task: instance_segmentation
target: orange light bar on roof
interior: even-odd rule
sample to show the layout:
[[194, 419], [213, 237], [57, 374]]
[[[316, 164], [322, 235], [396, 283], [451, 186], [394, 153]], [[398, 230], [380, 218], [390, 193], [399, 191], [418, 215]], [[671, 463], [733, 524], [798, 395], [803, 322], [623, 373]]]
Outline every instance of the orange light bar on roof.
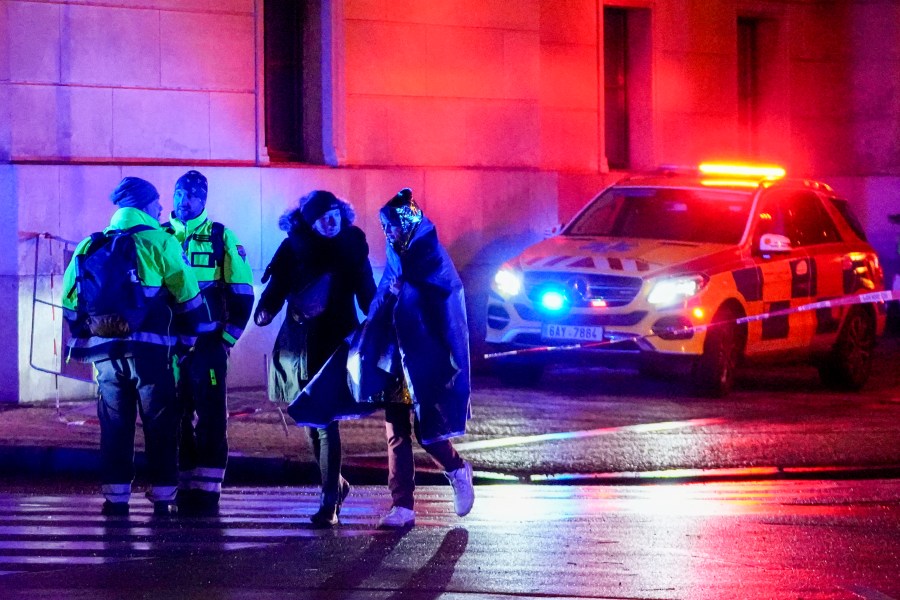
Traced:
[[758, 187], [760, 183], [759, 180], [741, 179], [706, 178], [700, 180], [700, 184], [704, 186], [715, 187], [733, 187], [754, 188]]
[[786, 173], [785, 169], [779, 166], [773, 165], [735, 164], [733, 163], [701, 163], [698, 168], [700, 172], [707, 175], [739, 177], [773, 179], [783, 178]]

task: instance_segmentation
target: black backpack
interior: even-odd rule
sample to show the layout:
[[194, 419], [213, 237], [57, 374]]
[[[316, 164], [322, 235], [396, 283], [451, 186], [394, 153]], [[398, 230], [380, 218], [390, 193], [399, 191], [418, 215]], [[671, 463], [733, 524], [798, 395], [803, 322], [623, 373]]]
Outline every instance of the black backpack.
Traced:
[[138, 269], [137, 252], [133, 234], [138, 232], [153, 229], [146, 225], [139, 225], [128, 229], [94, 233], [84, 253], [76, 257], [76, 288], [78, 312], [92, 335], [107, 338], [124, 338], [139, 330], [147, 314], [146, 300]]

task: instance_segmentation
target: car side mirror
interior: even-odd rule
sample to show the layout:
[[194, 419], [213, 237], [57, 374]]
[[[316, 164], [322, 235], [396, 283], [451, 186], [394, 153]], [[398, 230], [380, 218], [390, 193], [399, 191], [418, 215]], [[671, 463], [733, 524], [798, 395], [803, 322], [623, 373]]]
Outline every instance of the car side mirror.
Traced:
[[546, 228], [544, 231], [544, 238], [546, 239], [554, 236], [560, 233], [563, 227], [563, 224], [558, 224], [551, 227]]
[[762, 235], [759, 242], [759, 251], [762, 253], [783, 253], [790, 252], [792, 248], [790, 240], [787, 236], [776, 234], [768, 233]]

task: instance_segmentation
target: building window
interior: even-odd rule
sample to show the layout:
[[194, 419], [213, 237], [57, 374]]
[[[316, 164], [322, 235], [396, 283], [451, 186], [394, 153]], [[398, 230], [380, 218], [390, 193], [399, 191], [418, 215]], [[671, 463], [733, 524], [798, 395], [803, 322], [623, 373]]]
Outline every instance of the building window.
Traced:
[[739, 17], [737, 22], [738, 98], [738, 115], [739, 129], [742, 149], [751, 156], [757, 156], [759, 152], [758, 140], [760, 108], [760, 54], [759, 38], [760, 34], [760, 23], [758, 19]]
[[302, 79], [303, 50], [302, 45], [303, 3], [290, 0], [266, 0], [264, 8], [265, 98], [265, 129], [267, 148], [270, 158], [275, 161], [300, 160], [302, 153]]
[[603, 14], [604, 129], [604, 150], [607, 164], [610, 169], [648, 168], [654, 164], [653, 152], [651, 85], [650, 11], [646, 9], [628, 9], [617, 7], [604, 7]]
[[321, 87], [322, 59], [321, 0], [264, 0], [265, 135], [268, 155], [275, 162], [305, 162], [319, 164], [323, 162], [322, 140]]
[[604, 50], [605, 146], [607, 161], [610, 168], [617, 169], [629, 167], [627, 80], [628, 38], [625, 9], [606, 7], [604, 11]]

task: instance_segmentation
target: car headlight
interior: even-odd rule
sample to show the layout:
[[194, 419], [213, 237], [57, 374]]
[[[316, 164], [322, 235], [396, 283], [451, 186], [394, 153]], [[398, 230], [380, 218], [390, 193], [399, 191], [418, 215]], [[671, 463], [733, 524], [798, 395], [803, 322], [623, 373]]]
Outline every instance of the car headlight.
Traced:
[[676, 304], [694, 296], [698, 293], [705, 287], [708, 280], [705, 276], [698, 274], [693, 275], [682, 276], [661, 280], [655, 283], [648, 297], [648, 303], [655, 305], [660, 305], [664, 306]]
[[493, 287], [502, 297], [509, 298], [517, 295], [523, 290], [523, 276], [521, 271], [508, 264], [504, 264], [496, 273], [493, 280]]

